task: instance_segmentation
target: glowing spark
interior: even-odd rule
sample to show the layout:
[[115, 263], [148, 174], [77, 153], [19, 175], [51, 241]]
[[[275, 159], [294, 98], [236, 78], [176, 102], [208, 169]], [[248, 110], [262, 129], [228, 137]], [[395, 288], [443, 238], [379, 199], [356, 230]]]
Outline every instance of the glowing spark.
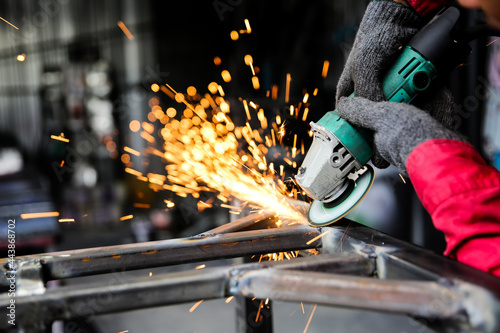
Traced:
[[154, 92], [158, 92], [160, 89], [159, 85], [155, 83], [151, 85], [151, 90]]
[[230, 82], [231, 80], [231, 76], [229, 72], [230, 71], [224, 70], [221, 73], [222, 79], [223, 77], [224, 82]]
[[134, 36], [132, 34], [122, 21], [118, 21], [117, 23], [120, 28], [129, 40], [134, 40]]
[[24, 53], [20, 54], [19, 53], [16, 57], [16, 61], [17, 60], [20, 62], [24, 62], [26, 59], [26, 54]]
[[278, 96], [278, 85], [273, 85], [271, 89], [271, 97], [273, 100], [277, 100]]
[[246, 112], [247, 118], [249, 120], [251, 120], [250, 112], [249, 111], [248, 104], [246, 100], [243, 100], [243, 104], [245, 112]]
[[189, 312], [193, 312], [203, 301], [203, 299], [199, 301], [194, 304], [189, 310]]
[[65, 160], [62, 160], [61, 164], [60, 165], [61, 169], [62, 168], [65, 162]]
[[486, 46], [487, 47], [494, 43], [498, 40], [498, 39], [499, 38], [495, 39], [488, 43]]
[[60, 140], [58, 141], [66, 142], [66, 143], [70, 141], [70, 140], [64, 137], [64, 133], [61, 133], [60, 136], [51, 135], [51, 138], [55, 140]]
[[303, 117], [302, 116], [302, 121], [303, 121], [305, 122], [307, 118], [309, 110], [310, 109], [306, 107], [304, 110]]
[[303, 103], [307, 103], [309, 96], [308, 92], [307, 94], [306, 92], [303, 98]]
[[314, 242], [320, 238], [321, 238], [326, 234], [332, 231], [330, 230], [332, 229], [330, 229], [325, 232], [313, 238], [307, 242], [306, 241], [306, 245], [309, 245]]
[[233, 30], [232, 32], [231, 30], [230, 37], [233, 41], [235, 41], [239, 39], [239, 35], [237, 31]]
[[139, 151], [136, 150], [126, 146], [124, 147], [124, 151], [125, 151], [136, 156], [140, 156], [141, 155]]
[[58, 221], [61, 223], [70, 222], [75, 222], [75, 219], [59, 219]]
[[150, 277], [154, 274], [152, 272], [149, 272], [149, 277]]
[[225, 301], [225, 303], [228, 303], [232, 301], [234, 297], [235, 296], [232, 296], [228, 297]]
[[318, 88], [315, 88], [314, 92], [313, 90], [313, 96], [316, 96], [318, 92]]
[[1, 17], [0, 18], [0, 19], [8, 24], [17, 30], [18, 30], [20, 29], [5, 19]]
[[142, 173], [133, 169], [129, 168], [125, 168], [125, 170], [124, 171], [130, 174], [134, 175], [138, 177], [142, 176]]
[[313, 316], [314, 313], [317, 305], [315, 304], [313, 307], [312, 311], [305, 328], [303, 332], [304, 333], [306, 333], [309, 325]]
[[167, 208], [171, 208], [175, 206], [175, 203], [169, 200], [164, 200], [165, 204], [166, 202]]
[[130, 219], [134, 218], [133, 217], [133, 215], [128, 215], [120, 217], [120, 221], [124, 221]]
[[406, 181], [405, 180], [401, 174], [399, 174], [400, 177], [405, 184], [406, 184]]
[[142, 203], [134, 203], [134, 207], [139, 208], [143, 208], [147, 209], [151, 207], [151, 205], [150, 204]]
[[255, 322], [258, 322], [259, 317], [261, 309], [262, 309], [263, 305], [263, 300], [261, 300], [260, 303], [258, 311], [256, 317]]
[[257, 76], [253, 76], [252, 79], [253, 88], [256, 90], [259, 90], [260, 88], [260, 84], [259, 80]]
[[286, 78], [286, 82], [285, 99], [285, 103], [289, 103], [289, 97], [290, 87], [291, 77], [290, 73], [287, 73]]
[[128, 330], [124, 330], [126, 331], [117, 332], [120, 333], [127, 333], [130, 331]]
[[241, 210], [241, 208], [239, 207], [237, 207], [225, 204], [223, 204], [219, 205], [223, 208], [233, 209], [239, 211], [237, 210]]
[[303, 303], [304, 302], [301, 302], [301, 306], [303, 314], [305, 314]]
[[45, 218], [43, 217], [54, 217], [59, 216], [59, 212], [42, 212], [38, 213], [28, 213], [22, 214], [20, 215], [22, 219]]
[[252, 30], [251, 29], [250, 24], [248, 19], [246, 19], [244, 20], [245, 24], [247, 33], [250, 34]]
[[323, 66], [322, 73], [322, 77], [325, 78], [326, 78], [328, 72], [329, 66], [329, 61], [325, 60]]
[[196, 270], [199, 269], [205, 268], [207, 266], [204, 264], [202, 264], [195, 267]]
[[249, 65], [251, 69], [252, 75], [255, 76], [256, 75], [253, 65], [252, 61], [251, 63], [250, 61]]

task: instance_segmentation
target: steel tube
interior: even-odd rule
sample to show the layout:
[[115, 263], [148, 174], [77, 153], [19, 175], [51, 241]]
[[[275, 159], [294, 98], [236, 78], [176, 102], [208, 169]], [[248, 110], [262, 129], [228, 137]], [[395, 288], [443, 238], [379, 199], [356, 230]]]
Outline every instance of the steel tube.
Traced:
[[246, 231], [215, 235], [200, 235], [195, 237], [113, 246], [92, 248], [35, 255], [17, 258], [18, 262], [26, 260], [40, 260], [46, 280], [59, 279], [120, 271], [155, 267], [208, 260], [237, 257], [246, 255], [298, 250], [320, 246], [322, 240], [317, 240], [309, 244], [306, 243], [319, 234], [317, 229], [306, 226], [294, 226], [282, 228]]
[[251, 271], [246, 273], [240, 278], [238, 292], [246, 297], [269, 298], [276, 300], [303, 302], [390, 312], [409, 314], [420, 317], [464, 320], [461, 310], [460, 295], [456, 292], [435, 282], [406, 281], [398, 280], [386, 280], [313, 272], [305, 272], [286, 270], [269, 269], [267, 270]]

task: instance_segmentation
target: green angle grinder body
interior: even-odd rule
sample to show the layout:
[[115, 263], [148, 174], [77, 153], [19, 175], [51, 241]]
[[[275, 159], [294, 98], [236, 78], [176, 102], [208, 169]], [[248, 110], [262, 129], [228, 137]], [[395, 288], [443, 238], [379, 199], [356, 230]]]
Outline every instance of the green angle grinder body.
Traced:
[[327, 203], [314, 199], [310, 206], [307, 216], [310, 225], [317, 227], [322, 227], [334, 223], [347, 215], [360, 203], [369, 191], [374, 181], [374, 169], [369, 165], [365, 165], [366, 170], [360, 175], [356, 181], [350, 179], [348, 180], [349, 184], [343, 194], [337, 199]]

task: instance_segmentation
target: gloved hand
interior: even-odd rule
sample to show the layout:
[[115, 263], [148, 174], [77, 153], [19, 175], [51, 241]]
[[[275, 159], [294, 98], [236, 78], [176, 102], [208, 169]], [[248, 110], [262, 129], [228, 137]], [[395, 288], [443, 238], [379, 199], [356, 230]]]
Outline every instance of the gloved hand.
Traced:
[[454, 132], [433, 118], [431, 114], [412, 105], [393, 102], [374, 102], [361, 97], [342, 97], [339, 101], [337, 108], [339, 115], [352, 124], [372, 130], [374, 134], [374, 145], [378, 151], [381, 157], [393, 164], [404, 174], [406, 174], [406, 162], [411, 152], [419, 145], [425, 141], [433, 139], [450, 139], [466, 141], [462, 136]]
[[[420, 17], [412, 8], [390, 0], [373, 0], [368, 6], [363, 17], [352, 48], [337, 86], [336, 101], [341, 97], [348, 96], [354, 92], [356, 96], [363, 97], [375, 101], [383, 101], [382, 81], [385, 73], [394, 62], [400, 52], [400, 47], [405, 46], [418, 31], [422, 24]], [[381, 158], [375, 149], [372, 161], [376, 167], [386, 168], [389, 164]]]

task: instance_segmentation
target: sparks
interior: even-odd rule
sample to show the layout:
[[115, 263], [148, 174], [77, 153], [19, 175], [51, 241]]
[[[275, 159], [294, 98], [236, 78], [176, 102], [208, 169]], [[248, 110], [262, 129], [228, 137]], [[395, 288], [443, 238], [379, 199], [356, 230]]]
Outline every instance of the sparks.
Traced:
[[406, 184], [406, 182], [404, 178], [400, 173], [399, 175], [403, 182], [404, 183]]
[[0, 19], [8, 24], [17, 30], [19, 30], [19, 28], [14, 25], [2, 17], [0, 17]]
[[120, 217], [120, 221], [123, 221], [128, 220], [133, 218], [133, 215], [128, 215]]
[[250, 34], [252, 30], [251, 29], [250, 24], [248, 19], [245, 19], [244, 22], [246, 27], [246, 31], [249, 35]]
[[265, 300], [261, 300], [260, 303], [257, 314], [255, 320], [256, 324], [258, 322], [260, 314], [260, 312], [263, 306], [263, 301]]
[[67, 218], [69, 219], [59, 219], [58, 221], [61, 223], [71, 222], [75, 222], [75, 219]]
[[28, 213], [22, 214], [20, 215], [22, 219], [45, 218], [43, 217], [55, 217], [59, 216], [59, 212], [41, 212], [37, 213]]
[[57, 140], [68, 143], [69, 141], [70, 143], [70, 140], [64, 137], [64, 133], [61, 133], [59, 136], [51, 135], [51, 138], [55, 140]]
[[289, 103], [289, 97], [290, 89], [291, 77], [290, 73], [287, 73], [286, 78], [286, 82], [285, 99], [285, 103]]
[[305, 328], [303, 332], [304, 333], [306, 333], [311, 321], [315, 311], [317, 305], [315, 304], [312, 309], [311, 313]]
[[122, 149], [127, 152], [131, 154], [136, 156], [140, 156], [141, 155], [138, 151], [127, 146], [126, 146]]
[[324, 232], [321, 234], [313, 238], [307, 242], [306, 241], [306, 245], [309, 245], [314, 242], [320, 238], [321, 238], [328, 233], [331, 232], [331, 229], [330, 229], [325, 232]]
[[232, 301], [234, 297], [235, 296], [229, 296], [225, 301], [226, 304]]
[[325, 60], [323, 64], [322, 75], [323, 78], [327, 78], [326, 77], [328, 73], [329, 65], [329, 61]]
[[199, 301], [194, 304], [189, 310], [189, 312], [193, 312], [203, 301], [203, 299]]
[[117, 22], [117, 23], [120, 28], [129, 40], [134, 40], [134, 37], [130, 31], [122, 21], [121, 20]]
[[142, 203], [134, 203], [134, 207], [139, 208], [143, 208], [147, 209], [151, 208], [151, 205], [150, 204]]

